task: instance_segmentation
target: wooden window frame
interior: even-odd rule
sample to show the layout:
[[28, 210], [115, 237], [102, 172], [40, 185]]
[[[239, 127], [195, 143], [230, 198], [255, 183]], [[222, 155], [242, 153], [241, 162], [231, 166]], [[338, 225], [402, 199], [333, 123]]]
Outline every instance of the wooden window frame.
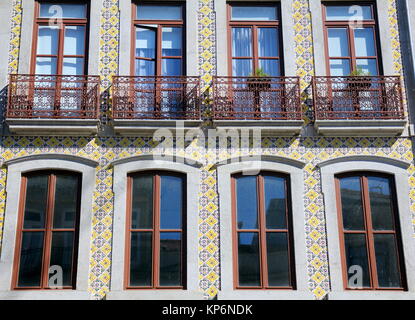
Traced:
[[[187, 192], [187, 188], [186, 183], [187, 179], [186, 175], [179, 173], [174, 173], [166, 171], [142, 171], [129, 174], [127, 178], [127, 203], [126, 207], [127, 211], [126, 226], [124, 276], [124, 289], [129, 290], [167, 290], [176, 289], [186, 290], [187, 286], [187, 267], [186, 263], [187, 241], [187, 226], [186, 222], [187, 210], [186, 196]], [[179, 177], [183, 180], [182, 219], [182, 224], [181, 229], [160, 229], [160, 208], [161, 190], [160, 175]], [[132, 232], [152, 232], [152, 286], [130, 286], [131, 238]], [[174, 232], [181, 233], [181, 286], [160, 286], [159, 280], [160, 240], [160, 232]], [[153, 227], [149, 229], [131, 229], [132, 218], [133, 182], [133, 178], [141, 175], [152, 175], [153, 181]]]
[[[343, 287], [345, 290], [374, 291], [407, 291], [407, 284], [404, 260], [404, 256], [399, 218], [396, 189], [395, 182], [392, 175], [388, 174], [375, 173], [371, 172], [348, 172], [350, 173], [339, 174], [335, 175], [335, 191], [336, 195], [337, 211], [341, 258], [343, 274]], [[370, 280], [370, 287], [358, 288], [350, 288], [348, 285], [348, 273], [346, 257], [344, 234], [364, 234], [366, 238], [367, 253], [368, 261], [368, 269]], [[373, 230], [372, 223], [372, 215], [370, 205], [368, 182], [368, 177], [381, 177], [389, 180], [392, 193], [392, 204], [394, 231], [388, 230]], [[374, 241], [374, 234], [391, 234], [395, 235], [395, 246], [397, 258], [397, 263], [400, 274], [401, 287], [379, 287]], [[342, 208], [340, 180], [349, 177], [359, 177], [361, 186], [361, 198], [365, 230], [345, 230], [343, 224]]]
[[[227, 2], [227, 23], [228, 45], [228, 75], [233, 77], [233, 69], [232, 67], [234, 59], [248, 59], [252, 60], [252, 71], [259, 69], [259, 59], [268, 60], [277, 60], [279, 63], [279, 68], [280, 76], [284, 75], [283, 43], [282, 28], [281, 19], [282, 21], [281, 12], [281, 7], [280, 3], [274, 2], [232, 2]], [[232, 20], [232, 7], [236, 7], [239, 6], [272, 6], [276, 8], [278, 16], [277, 17], [278, 19], [274, 21], [240, 20]], [[258, 46], [258, 28], [262, 28], [260, 27], [277, 28], [278, 35], [279, 57], [259, 57]], [[252, 57], [233, 57], [232, 43], [233, 45], [232, 27], [251, 28], [252, 40]]]
[[[323, 2], [322, 5], [323, 29], [324, 36], [326, 68], [327, 75], [331, 75], [330, 68], [330, 60], [349, 60], [350, 72], [352, 72], [357, 69], [357, 59], [376, 59], [377, 75], [383, 75], [382, 56], [380, 45], [377, 10], [376, 9], [376, 3], [371, 1], [357, 2], [343, 2], [345, 1], [338, 2]], [[349, 21], [342, 20], [334, 21], [327, 20], [326, 8], [330, 6], [351, 6], [353, 5], [363, 5], [371, 7], [372, 15], [373, 19], [359, 21], [359, 24], [364, 28], [372, 28], [374, 31], [374, 45], [377, 56], [370, 56], [364, 57], [362, 56], [356, 57], [354, 35], [354, 28], [351, 26]], [[330, 57], [329, 53], [328, 32], [328, 28], [333, 28], [346, 29], [349, 48], [349, 56], [345, 57]]]
[[[31, 64], [30, 70], [31, 74], [35, 74], [36, 68], [36, 57], [45, 58], [56, 58], [56, 75], [62, 75], [63, 63], [64, 58], [84, 58], [83, 75], [88, 74], [88, 69], [89, 35], [90, 5], [89, 0], [77, 0], [73, 1], [63, 0], [55, 3], [56, 5], [63, 4], [85, 4], [86, 8], [86, 17], [82, 19], [73, 18], [65, 18], [59, 19], [60, 26], [59, 27], [58, 44], [57, 55], [37, 55], [38, 34], [39, 26], [45, 26], [49, 25], [51, 18], [40, 18], [40, 4], [47, 1], [41, 0], [36, 0], [34, 9], [35, 15], [33, 28], [32, 49], [32, 56], [30, 66]], [[68, 26], [85, 26], [84, 49], [84, 55], [64, 55], [64, 49], [65, 27]]]
[[[154, 76], [162, 76], [162, 59], [181, 59], [181, 76], [186, 75], [186, 57], [185, 53], [186, 45], [186, 3], [180, 2], [165, 2], [133, 1], [132, 6], [132, 11], [131, 44], [131, 53], [130, 72], [131, 76], [136, 76], [135, 67], [136, 60], [140, 60], [155, 61], [155, 72]], [[137, 8], [141, 5], [167, 5], [180, 6], [182, 11], [182, 20], [139, 20], [137, 17]], [[155, 58], [144, 58], [136, 56], [136, 28], [140, 25], [156, 25], [156, 27], [147, 26], [146, 28], [151, 29], [156, 31], [156, 49]], [[182, 52], [181, 56], [162, 56], [162, 29], [166, 27], [181, 27], [182, 31]]]
[[[82, 178], [81, 174], [75, 172], [54, 170], [41, 170], [39, 171], [33, 171], [22, 175], [20, 190], [20, 195], [18, 217], [16, 239], [16, 243], [14, 255], [14, 261], [12, 277], [12, 290], [53, 290], [48, 287], [49, 277], [49, 268], [52, 245], [52, 233], [69, 231], [74, 232], [74, 241], [72, 259], [72, 274], [71, 278], [72, 286], [64, 286], [60, 289], [52, 289], [55, 290], [76, 290], [77, 274], [78, 249], [79, 245], [80, 214], [81, 208], [81, 198]], [[24, 232], [44, 232], [43, 243], [43, 249], [41, 273], [41, 281], [40, 286], [20, 287], [18, 284], [22, 240]], [[75, 219], [75, 224], [74, 228], [53, 228], [53, 220], [55, 200], [56, 178], [56, 174], [74, 176], [78, 177], [77, 211]], [[27, 186], [27, 177], [40, 173], [48, 175], [48, 188], [45, 209], [45, 223], [44, 228], [34, 229], [24, 229], [24, 219], [26, 198]]]
[[[235, 290], [296, 290], [296, 279], [293, 232], [292, 210], [290, 180], [289, 175], [267, 171], [262, 171], [256, 176], [257, 194], [257, 205], [258, 225], [258, 229], [239, 229], [237, 226], [237, 207], [236, 180], [244, 175], [241, 173], [231, 174], [231, 199], [232, 231], [233, 271], [234, 277], [233, 281]], [[286, 233], [288, 241], [289, 280], [292, 285], [283, 287], [271, 286], [268, 285], [268, 274], [267, 255], [266, 234], [270, 232], [281, 233]], [[258, 233], [259, 246], [260, 286], [239, 286], [238, 244], [238, 234], [243, 232], [254, 233]], [[286, 217], [287, 229], [267, 229], [266, 226], [264, 181], [264, 176], [271, 176], [285, 179], [286, 201]]]

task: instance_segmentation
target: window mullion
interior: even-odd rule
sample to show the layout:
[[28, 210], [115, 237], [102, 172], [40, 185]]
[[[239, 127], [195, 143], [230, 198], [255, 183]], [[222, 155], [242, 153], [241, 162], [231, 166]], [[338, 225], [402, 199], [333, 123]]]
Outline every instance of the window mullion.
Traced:
[[254, 25], [251, 27], [252, 31], [252, 38], [253, 44], [252, 48], [253, 52], [253, 67], [252, 74], [255, 74], [255, 72], [258, 68], [259, 64], [259, 60], [258, 55], [259, 55], [258, 50], [258, 45], [257, 26]]
[[365, 219], [366, 223], [368, 247], [369, 263], [371, 272], [372, 288], [378, 288], [378, 282], [376, 260], [374, 241], [373, 228], [372, 224], [370, 203], [369, 196], [368, 183], [368, 179], [365, 175], [361, 178], [362, 180], [362, 195], [364, 211]]
[[55, 189], [56, 181], [56, 177], [54, 174], [50, 174], [48, 181], [48, 193], [46, 209], [45, 229], [44, 246], [43, 258], [42, 269], [42, 277], [41, 288], [48, 288], [49, 270], [50, 259], [51, 255], [52, 229], [53, 217], [54, 203]]
[[160, 176], [155, 174], [154, 179], [154, 190], [153, 197], [154, 205], [153, 220], [154, 218], [153, 227], [153, 284], [154, 289], [159, 287], [159, 271], [160, 249]]
[[259, 230], [260, 262], [261, 266], [260, 268], [261, 272], [260, 276], [262, 289], [268, 287], [268, 275], [267, 261], [266, 238], [266, 226], [264, 204], [264, 179], [262, 175], [259, 175], [257, 180], [258, 182], [258, 188], [257, 186], [258, 193], [257, 197], [258, 197]]
[[354, 31], [353, 27], [349, 26], [345, 27], [347, 28], [349, 37], [349, 52], [351, 60], [351, 71], [357, 70], [357, 64], [355, 47], [354, 36]]

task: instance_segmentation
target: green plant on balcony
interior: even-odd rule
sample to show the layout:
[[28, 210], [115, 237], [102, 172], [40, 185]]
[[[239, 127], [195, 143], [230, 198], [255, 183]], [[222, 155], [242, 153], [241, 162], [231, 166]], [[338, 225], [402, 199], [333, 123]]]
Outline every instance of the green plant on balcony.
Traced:
[[264, 72], [262, 68], [258, 68], [252, 73], [247, 77], [248, 86], [251, 90], [258, 91], [264, 91], [268, 90], [271, 86], [271, 81], [270, 76], [266, 73]]
[[370, 72], [368, 72], [364, 71], [361, 67], [357, 67], [357, 69], [353, 70], [349, 75], [350, 78], [347, 80], [349, 80], [348, 85], [351, 89], [357, 89], [362, 90], [371, 87], [372, 78], [369, 76], [371, 76]]

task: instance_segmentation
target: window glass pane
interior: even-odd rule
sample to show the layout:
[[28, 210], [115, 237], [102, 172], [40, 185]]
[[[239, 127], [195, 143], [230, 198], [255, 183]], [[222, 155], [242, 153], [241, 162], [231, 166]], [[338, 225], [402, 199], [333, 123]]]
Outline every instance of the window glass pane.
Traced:
[[152, 232], [132, 232], [131, 237], [130, 267], [130, 286], [152, 286]]
[[78, 186], [79, 180], [78, 176], [71, 175], [67, 175], [59, 174], [58, 176], [57, 174], [55, 197], [53, 225], [54, 228], [74, 228], [75, 226], [78, 209]]
[[153, 226], [153, 175], [141, 175], [133, 178], [132, 191], [132, 206], [131, 229], [151, 229]]
[[182, 75], [182, 70], [181, 59], [162, 59], [162, 75], [165, 76], [178, 76]]
[[368, 182], [370, 203], [373, 229], [376, 230], [394, 230], [393, 208], [391, 188], [390, 184], [389, 179], [380, 177], [368, 177]]
[[160, 176], [161, 183], [160, 192], [161, 192], [160, 207], [160, 229], [182, 229], [183, 199], [183, 180], [181, 177], [171, 176]]
[[181, 286], [181, 233], [165, 232], [160, 232], [160, 286]]
[[37, 48], [37, 55], [57, 55], [58, 48], [59, 34], [59, 28], [56, 26], [39, 26]]
[[349, 6], [326, 6], [326, 19], [332, 21], [366, 20], [370, 20], [373, 18], [372, 15], [371, 6], [357, 5], [353, 5]]
[[64, 51], [64, 55], [84, 55], [85, 53], [85, 27], [83, 26], [66, 26], [65, 29]]
[[73, 4], [51, 3], [40, 3], [40, 17], [45, 18], [86, 18], [86, 4]]
[[233, 59], [232, 64], [232, 70], [233, 76], [248, 76], [252, 74], [252, 59]]
[[249, 28], [232, 28], [232, 53], [233, 57], [252, 57], [252, 36], [251, 29]]
[[355, 42], [355, 46], [356, 56], [361, 57], [376, 56], [374, 37], [374, 32], [373, 28], [360, 28], [354, 30]]
[[163, 28], [162, 31], [162, 55], [165, 56], [181, 56], [182, 54], [181, 50], [182, 48], [182, 28]]
[[136, 57], [149, 58], [155, 58], [156, 50], [156, 32], [153, 30], [141, 28], [136, 28]]
[[84, 59], [82, 58], [65, 58], [64, 57], [63, 62], [62, 74], [67, 75], [83, 75], [84, 63]]
[[364, 72], [369, 73], [369, 74], [374, 76], [378, 75], [377, 68], [377, 64], [376, 59], [357, 59], [356, 62], [357, 67], [362, 69]]
[[22, 239], [22, 246], [21, 250], [19, 271], [18, 282], [18, 287], [33, 287], [40, 286], [41, 282], [41, 270], [42, 266], [43, 246], [43, 232], [23, 232]]
[[[351, 266], [356, 266], [361, 268], [362, 272], [362, 287], [370, 287], [370, 281], [368, 260], [367, 251], [366, 238], [364, 234], [345, 234], [345, 249], [346, 255], [347, 273]], [[355, 271], [351, 273], [348, 273], [348, 279], [355, 275]]]
[[277, 20], [277, 8], [274, 6], [233, 6], [231, 12], [232, 10], [232, 20], [240, 20], [261, 21], [266, 21]]
[[340, 179], [341, 204], [342, 206], [343, 228], [346, 230], [365, 230], [364, 217], [363, 212], [363, 208], [360, 177], [349, 177]]
[[155, 63], [154, 61], [142, 60], [136, 59], [136, 75], [139, 76], [153, 76], [155, 73]]
[[278, 29], [276, 28], [258, 28], [258, 43], [259, 57], [279, 57], [279, 48], [278, 33]]
[[285, 179], [280, 177], [269, 176], [265, 176], [264, 179], [265, 208], [266, 216], [266, 227], [269, 229], [284, 229], [287, 227], [286, 216], [286, 196]]
[[244, 176], [235, 179], [236, 185], [236, 197], [237, 219], [237, 225], [238, 229], [257, 229], [258, 227], [257, 197], [257, 176]]
[[279, 61], [277, 60], [264, 59], [260, 59], [259, 62], [259, 67], [269, 76], [274, 76], [272, 77], [280, 76], [280, 68]]
[[329, 28], [328, 31], [328, 38], [329, 56], [332, 57], [348, 57], [350, 56], [349, 51], [349, 45], [347, 29], [341, 28]]
[[41, 175], [32, 175], [27, 178], [26, 198], [25, 203], [24, 223], [23, 228], [26, 229], [39, 229], [44, 228], [45, 224], [46, 205], [47, 201], [48, 189], [48, 176], [40, 174]]
[[268, 281], [270, 286], [290, 286], [289, 260], [288, 251], [288, 241], [286, 233], [267, 233], [266, 237], [267, 245], [267, 255], [268, 277]]
[[36, 68], [35, 73], [41, 75], [52, 75], [56, 74], [56, 63], [57, 59], [55, 58], [37, 58], [36, 61]]
[[396, 249], [396, 245], [395, 236], [392, 234], [375, 234], [374, 237], [376, 257], [377, 270], [379, 286], [384, 288], [393, 287], [402, 287], [399, 270], [398, 263], [398, 258]]
[[240, 286], [260, 286], [260, 273], [259, 252], [259, 248], [258, 233], [244, 233], [238, 233], [238, 261], [239, 283]]
[[348, 59], [331, 59], [330, 62], [330, 75], [333, 76], [348, 76], [350, 73], [350, 63]]
[[138, 5], [137, 8], [137, 19], [142, 20], [182, 20], [182, 6], [166, 5]]
[[[63, 286], [72, 286], [72, 272], [73, 260], [74, 238], [74, 232], [53, 232], [52, 238], [52, 242], [50, 266], [61, 266], [63, 273]], [[52, 282], [51, 285], [57, 285]], [[53, 277], [53, 274], [48, 275]]]

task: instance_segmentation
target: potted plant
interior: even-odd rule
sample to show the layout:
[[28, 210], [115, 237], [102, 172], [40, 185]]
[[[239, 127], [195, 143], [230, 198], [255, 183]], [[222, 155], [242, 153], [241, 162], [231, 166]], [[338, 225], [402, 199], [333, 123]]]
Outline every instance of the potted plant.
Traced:
[[264, 91], [268, 90], [271, 86], [271, 81], [270, 76], [266, 73], [264, 72], [262, 68], [259, 68], [249, 75], [247, 80], [248, 84], [248, 86], [251, 90], [258, 91]]
[[349, 80], [348, 85], [350, 88], [355, 89], [362, 90], [370, 88], [372, 83], [370, 82], [372, 81], [370, 72], [366, 72], [360, 67], [356, 68], [358, 69], [352, 71], [349, 75], [350, 78], [347, 80]]

